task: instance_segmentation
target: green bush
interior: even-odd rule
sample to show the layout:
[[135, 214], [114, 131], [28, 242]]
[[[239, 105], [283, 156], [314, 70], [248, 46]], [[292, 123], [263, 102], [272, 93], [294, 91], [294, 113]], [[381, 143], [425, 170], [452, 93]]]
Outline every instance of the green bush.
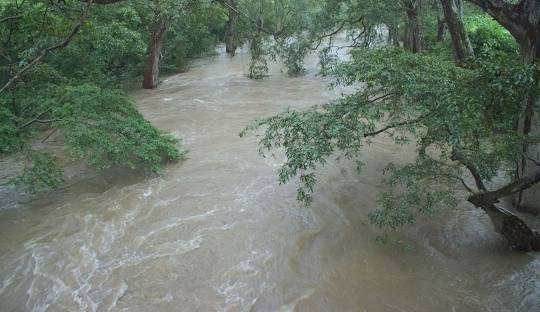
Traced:
[[55, 109], [53, 114], [64, 134], [65, 142], [74, 156], [83, 159], [96, 168], [102, 169], [117, 165], [133, 168], [141, 167], [151, 172], [159, 172], [162, 168], [164, 162], [177, 159], [183, 154], [175, 146], [178, 140], [152, 126], [135, 108], [131, 100], [122, 91], [102, 89], [91, 85], [81, 85], [79, 86], [66, 88], [66, 94], [60, 106]]
[[20, 147], [21, 143], [18, 134], [18, 130], [16, 124], [16, 118], [14, 114], [8, 109], [0, 104], [0, 153], [9, 153], [14, 151]]
[[11, 181], [14, 183], [26, 189], [29, 193], [34, 194], [43, 191], [55, 189], [59, 187], [63, 181], [63, 172], [57, 165], [56, 158], [50, 154], [38, 152], [31, 152], [26, 158], [26, 163], [21, 175]]
[[476, 54], [483, 54], [495, 52], [500, 52], [517, 57], [518, 53], [518, 47], [515, 40], [510, 33], [494, 20], [490, 17], [482, 14], [483, 15], [476, 15], [468, 17], [465, 20], [466, 27], [472, 44]]

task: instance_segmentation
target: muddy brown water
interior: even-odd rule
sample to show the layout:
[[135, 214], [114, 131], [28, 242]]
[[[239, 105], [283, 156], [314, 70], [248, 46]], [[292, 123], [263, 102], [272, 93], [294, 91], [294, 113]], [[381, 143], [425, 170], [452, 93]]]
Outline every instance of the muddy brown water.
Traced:
[[367, 213], [374, 208], [380, 180], [380, 170], [388, 161], [405, 161], [411, 158], [411, 151], [377, 138], [364, 154], [366, 165], [363, 175], [357, 177], [351, 164], [332, 162], [319, 174], [320, 181], [313, 206], [307, 209], [295, 201], [295, 184], [278, 185], [275, 173], [281, 161], [280, 156], [260, 158], [255, 137], [240, 139], [237, 134], [254, 118], [271, 115], [288, 107], [299, 108], [328, 101], [338, 94], [326, 88], [327, 82], [317, 77], [313, 59], [309, 63], [307, 76], [290, 79], [274, 65], [267, 80], [257, 82], [246, 79], [248, 56], [241, 52], [233, 60], [223, 54], [197, 61], [189, 72], [168, 78], [157, 90], [136, 92], [134, 96], [142, 113], [157, 126], [181, 138], [189, 152], [187, 160], [169, 166], [163, 176], [149, 179], [128, 175], [89, 176], [59, 192], [22, 204], [5, 206], [0, 212], [0, 311], [540, 311], [540, 256], [509, 252], [504, 242], [495, 234], [483, 213], [464, 205], [456, 212], [444, 212], [400, 233], [400, 241], [382, 245], [376, 242], [377, 232], [367, 221]]

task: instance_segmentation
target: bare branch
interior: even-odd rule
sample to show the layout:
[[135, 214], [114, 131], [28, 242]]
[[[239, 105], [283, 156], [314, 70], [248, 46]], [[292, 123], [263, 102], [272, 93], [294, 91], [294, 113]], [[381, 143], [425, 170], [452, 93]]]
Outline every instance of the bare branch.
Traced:
[[[354, 24], [360, 22], [364, 20], [364, 15], [356, 20], [344, 20], [336, 29], [329, 33], [325, 34], [322, 35], [312, 41], [313, 42], [317, 42], [317, 44], [313, 47], [309, 46], [308, 48], [311, 50], [317, 50], [320, 46], [325, 38], [333, 37], [343, 30], [347, 25], [348, 24]], [[361, 35], [365, 33], [362, 31]]]
[[18, 127], [19, 130], [27, 127], [33, 124], [33, 123], [40, 122], [39, 119], [41, 117], [47, 113], [52, 110], [52, 107], [49, 107], [49, 108], [36, 116], [36, 117], [29, 121]]
[[41, 140], [41, 143], [45, 143], [54, 133], [56, 133], [59, 128], [54, 128], [48, 135]]
[[246, 13], [239, 10], [235, 7], [230, 4], [226, 1], [222, 0], [218, 0], [219, 3], [221, 3], [236, 13], [241, 19], [243, 18], [247, 19], [250, 23], [254, 24], [258, 29], [259, 30], [268, 35], [271, 35], [275, 37], [279, 35], [283, 30], [282, 30], [278, 33], [266, 30], [265, 28], [260, 25], [259, 21], [253, 19], [247, 14]]
[[472, 189], [472, 188], [468, 186], [468, 185], [464, 180], [463, 178], [459, 177], [458, 178], [462, 184], [466, 189], [469, 193], [475, 194], [475, 193]]

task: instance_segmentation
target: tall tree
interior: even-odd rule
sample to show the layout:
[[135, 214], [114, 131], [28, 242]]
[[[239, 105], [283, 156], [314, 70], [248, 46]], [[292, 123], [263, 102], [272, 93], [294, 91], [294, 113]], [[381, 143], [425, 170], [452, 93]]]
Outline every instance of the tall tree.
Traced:
[[[453, 194], [452, 189], [461, 184], [469, 194], [466, 199], [489, 216], [497, 232], [504, 236], [513, 248], [526, 251], [540, 250], [540, 233], [527, 223], [526, 217], [505, 208], [500, 202], [517, 194], [522, 207], [525, 196], [532, 205], [540, 205], [540, 201], [529, 197], [540, 181], [540, 162], [534, 152], [537, 138], [533, 129], [538, 86], [530, 82], [538, 78], [532, 67], [504, 58], [477, 58], [473, 68], [461, 68], [437, 53], [403, 53], [400, 49], [353, 49], [351, 61], [342, 62], [329, 71], [337, 77], [337, 83], [347, 87], [361, 85], [357, 93], [347, 95], [336, 101], [304, 111], [287, 111], [256, 123], [246, 130], [265, 128], [260, 143], [262, 149], [284, 148], [288, 159], [279, 170], [279, 181], [286, 182], [295, 177], [299, 178], [298, 200], [309, 203], [316, 179], [316, 169], [336, 153], [341, 157], [356, 160], [361, 168], [361, 148], [371, 137], [386, 133], [399, 144], [413, 137], [419, 146], [415, 162], [403, 165], [390, 164], [385, 171], [385, 181], [388, 191], [381, 193], [381, 207], [372, 214], [372, 222], [380, 226], [394, 229], [399, 226], [413, 223], [416, 215], [430, 214], [437, 210], [457, 206], [459, 192]], [[480, 2], [510, 28], [520, 45], [525, 63], [536, 63], [537, 57], [539, 5], [540, 1], [520, 1], [516, 4], [496, 0]], [[420, 52], [422, 48], [420, 24], [421, 1], [401, 0], [401, 7], [407, 14], [408, 35], [405, 43], [412, 52]], [[447, 7], [457, 45], [465, 51], [459, 57], [464, 60], [471, 51], [464, 30], [460, 2], [443, 2]], [[525, 164], [519, 174], [501, 185], [493, 183], [494, 178], [511, 170], [517, 158]], [[380, 24], [387, 7], [376, 12], [362, 11], [367, 17]], [[355, 1], [372, 7], [372, 1]], [[519, 133], [515, 125], [518, 114], [520, 120]], [[523, 150], [515, 149], [522, 144]]]
[[420, 15], [422, 6], [422, 0], [401, 0], [401, 3], [404, 9], [407, 16], [407, 24], [406, 31], [405, 46], [409, 48], [413, 53], [418, 53], [423, 50], [422, 31], [420, 19]]
[[443, 9], [445, 21], [448, 27], [452, 42], [455, 59], [457, 64], [462, 65], [468, 59], [474, 56], [474, 52], [471, 44], [469, 40], [468, 35], [463, 22], [463, 13], [461, 0], [441, 0], [441, 4]]
[[233, 56], [234, 56], [236, 51], [238, 42], [237, 35], [238, 30], [237, 29], [238, 20], [239, 18], [238, 13], [239, 13], [236, 0], [223, 0], [225, 1], [228, 13], [228, 20], [226, 26], [225, 42], [226, 44], [226, 52]]
[[162, 51], [166, 32], [169, 24], [172, 18], [162, 6], [161, 0], [154, 0], [153, 3], [154, 4], [153, 8], [154, 12], [153, 23], [147, 51], [147, 58], [143, 78], [143, 88], [148, 89], [153, 89], [157, 87], [159, 82], [160, 60], [162, 56]]

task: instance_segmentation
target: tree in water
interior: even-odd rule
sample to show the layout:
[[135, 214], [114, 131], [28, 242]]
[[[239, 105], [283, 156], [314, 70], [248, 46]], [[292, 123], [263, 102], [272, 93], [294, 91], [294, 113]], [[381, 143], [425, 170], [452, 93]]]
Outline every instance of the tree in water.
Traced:
[[420, 19], [420, 15], [422, 7], [422, 0], [401, 0], [401, 4], [403, 7], [407, 16], [407, 24], [406, 31], [405, 46], [410, 49], [413, 53], [417, 53], [421, 52], [423, 48], [422, 35], [422, 31]]
[[226, 53], [228, 53], [232, 56], [234, 56], [236, 52], [238, 41], [237, 35], [238, 29], [237, 31], [238, 17], [238, 11], [237, 4], [235, 0], [224, 0], [226, 4], [228, 13], [228, 20], [226, 26], [225, 42], [226, 44]]
[[161, 6], [161, 0], [153, 0], [154, 8], [154, 15], [147, 53], [148, 54], [143, 77], [143, 88], [148, 89], [153, 89], [158, 86], [159, 80], [160, 60], [162, 56], [162, 51], [166, 33], [171, 17], [166, 15], [166, 14]]
[[[55, 155], [58, 151], [56, 145], [60, 144], [74, 157], [99, 170], [117, 166], [135, 169], [147, 174], [160, 173], [167, 162], [181, 158], [183, 153], [176, 138], [154, 127], [137, 111], [133, 102], [122, 90], [141, 78], [148, 60], [147, 49], [150, 36], [149, 27], [158, 15], [151, 9], [155, 3], [147, 1], [93, 0], [83, 1], [76, 0], [62, 1], [37, 0], [33, 1], [0, 1], [0, 155], [21, 158], [22, 170], [11, 181], [32, 193], [53, 189], [62, 185], [63, 173]], [[182, 61], [212, 49], [214, 42], [208, 25], [221, 23], [219, 11], [209, 5], [191, 5], [187, 6], [176, 6], [177, 11], [167, 13], [185, 17], [167, 25], [169, 33], [168, 41], [163, 41], [161, 65], [176, 70]], [[161, 0], [161, 8], [172, 3]], [[187, 45], [186, 40], [197, 42]]]
[[[395, 229], [401, 226], [413, 224], [418, 217], [453, 208], [463, 199], [484, 211], [490, 218], [495, 228], [508, 242], [513, 249], [525, 251], [540, 250], [540, 233], [527, 222], [527, 218], [504, 205], [512, 197], [517, 208], [540, 203], [532, 196], [540, 181], [540, 163], [535, 152], [537, 143], [535, 124], [538, 81], [536, 70], [539, 6], [536, 1], [520, 1], [515, 4], [499, 1], [472, 1], [491, 15], [512, 34], [520, 47], [522, 61], [516, 58], [512, 49], [491, 44], [476, 45], [474, 53], [466, 32], [458, 2], [441, 0], [452, 41], [454, 60], [444, 54], [424, 50], [420, 40], [410, 40], [409, 52], [391, 47], [352, 49], [350, 61], [339, 62], [325, 71], [335, 78], [334, 84], [357, 90], [331, 103], [302, 111], [289, 110], [278, 115], [254, 122], [242, 134], [264, 128], [260, 143], [261, 152], [282, 148], [288, 158], [279, 171], [279, 181], [285, 183], [296, 177], [300, 183], [298, 199], [306, 203], [311, 201], [315, 186], [317, 169], [334, 157], [356, 161], [359, 173], [362, 166], [361, 155], [363, 148], [373, 137], [384, 134], [399, 144], [417, 143], [416, 160], [405, 164], [389, 164], [384, 171], [386, 190], [380, 194], [379, 208], [370, 214], [370, 221], [382, 228]], [[384, 11], [375, 12], [367, 10], [366, 21], [383, 22]], [[409, 26], [411, 22], [410, 10], [420, 8], [420, 2], [411, 1], [404, 8]], [[372, 2], [358, 0], [357, 5], [371, 6]], [[495, 177], [504, 178], [506, 182], [493, 183]]]
[[[522, 62], [526, 64], [536, 65], [540, 59], [540, 2], [533, 0], [522, 0], [515, 3], [503, 1], [485, 0], [469, 0], [469, 2], [476, 4], [491, 16], [512, 34], [518, 43]], [[522, 111], [519, 116], [516, 127], [519, 134], [525, 138], [537, 136], [540, 132], [537, 125], [540, 117], [537, 110], [539, 99], [538, 90], [532, 90], [524, 103]], [[525, 140], [520, 149], [523, 155], [517, 166], [514, 178], [515, 181], [532, 178], [538, 175], [540, 170], [539, 145], [529, 140]], [[540, 214], [540, 185], [532, 185], [517, 192], [514, 197], [514, 203], [520, 210]], [[540, 85], [540, 77], [535, 74], [534, 79], [537, 86]]]
[[264, 39], [259, 32], [250, 40], [249, 45], [251, 58], [250, 59], [248, 78], [256, 80], [261, 79], [268, 76], [268, 66], [266, 57], [266, 53], [264, 45]]
[[250, 61], [248, 77], [251, 79], [262, 79], [268, 75], [268, 66], [266, 58], [265, 42], [263, 33], [264, 27], [263, 17], [264, 7], [264, 1], [261, 0], [260, 5], [258, 9], [259, 12], [256, 18], [256, 30], [250, 39], [249, 46], [250, 53], [251, 57]]

